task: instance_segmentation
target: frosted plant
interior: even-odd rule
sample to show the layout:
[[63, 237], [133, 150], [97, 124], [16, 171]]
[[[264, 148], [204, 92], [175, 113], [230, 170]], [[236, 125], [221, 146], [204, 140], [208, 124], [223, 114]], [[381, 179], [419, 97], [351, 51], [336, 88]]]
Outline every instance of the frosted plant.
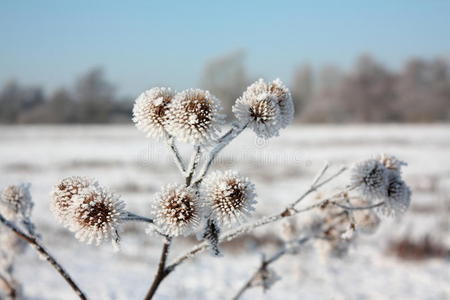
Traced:
[[18, 217], [27, 218], [30, 216], [33, 205], [29, 189], [30, 189], [30, 183], [23, 183], [18, 185], [12, 185], [5, 188], [2, 192], [0, 198], [0, 214], [4, 215], [8, 220], [14, 220]]
[[222, 107], [218, 99], [207, 91], [196, 89], [188, 89], [176, 95], [169, 107], [167, 114], [169, 119], [167, 128], [170, 134], [185, 142], [195, 144], [208, 144], [217, 138], [220, 131], [220, 127], [224, 122], [224, 115], [221, 115]]
[[214, 218], [219, 226], [226, 225], [230, 225], [235, 222], [243, 222], [246, 216], [249, 216], [252, 211], [254, 211], [254, 204], [256, 204], [256, 199], [255, 186], [250, 182], [248, 178], [240, 176], [237, 172], [229, 170], [225, 172], [217, 171], [206, 177], [202, 183], [201, 194], [206, 207], [211, 210], [211, 217]]
[[379, 161], [375, 159], [369, 159], [364, 161], [356, 163], [352, 168], [351, 173], [351, 185], [357, 189], [363, 196], [370, 199], [383, 198], [387, 195], [388, 173], [389, 173], [385, 166]]
[[250, 87], [242, 94], [244, 95], [236, 100], [236, 104], [232, 108], [233, 112], [242, 125], [248, 125], [255, 133], [259, 137], [266, 139], [278, 135], [283, 123], [282, 120], [280, 106], [278, 105], [276, 96], [266, 92], [259, 93], [255, 94]]
[[149, 137], [161, 138], [165, 136], [168, 117], [168, 111], [169, 105], [172, 101], [176, 93], [169, 88], [161, 87], [156, 87], [142, 93], [136, 100], [133, 109], [133, 120], [137, 128], [143, 132]]
[[[151, 217], [140, 216], [125, 210], [125, 202], [92, 179], [85, 177], [71, 177], [63, 179], [54, 187], [51, 196], [51, 209], [59, 221], [71, 230], [80, 241], [99, 244], [110, 239], [117, 244], [122, 226], [125, 222], [143, 222], [162, 239], [162, 250], [154, 279], [144, 299], [152, 299], [161, 283], [181, 264], [208, 249], [215, 255], [220, 255], [220, 244], [282, 220], [291, 220], [284, 227], [283, 246], [271, 256], [263, 258], [260, 266], [232, 299], [238, 299], [247, 289], [259, 285], [266, 289], [279, 279], [269, 265], [287, 255], [295, 255], [305, 243], [313, 242], [333, 256], [343, 256], [360, 234], [373, 233], [379, 225], [380, 219], [375, 212], [397, 216], [405, 212], [410, 203], [411, 191], [401, 177], [401, 168], [406, 164], [394, 156], [385, 154], [354, 164], [350, 173], [350, 184], [330, 194], [318, 191], [348, 169], [344, 166], [331, 174], [326, 163], [302, 194], [276, 212], [265, 216], [250, 214], [255, 210], [256, 198], [255, 187], [250, 181], [233, 170], [208, 173], [220, 151], [248, 127], [260, 137], [268, 138], [278, 135], [280, 130], [292, 122], [294, 110], [290, 92], [279, 79], [268, 83], [261, 79], [249, 86], [233, 106], [233, 111], [237, 119], [225, 133], [220, 132], [224, 119], [218, 99], [205, 90], [190, 89], [175, 95], [169, 88], [154, 88], [143, 93], [138, 98], [133, 109], [133, 120], [138, 128], [150, 137], [165, 138], [183, 179], [183, 184], [168, 184], [153, 196], [150, 213]], [[8, 188], [2, 194], [0, 204], [0, 223], [24, 242], [28, 243], [53, 266], [81, 299], [88, 299], [71, 277], [42, 244], [29, 218], [32, 205], [27, 184]], [[172, 243], [178, 236], [196, 234], [200, 242], [172, 261], [168, 262]], [[0, 265], [8, 261], [8, 257], [21, 246], [0, 231]], [[179, 141], [194, 144], [191, 159], [186, 162], [176, 146]], [[301, 202], [314, 194], [309, 204]], [[305, 214], [313, 211], [317, 214]], [[293, 219], [301, 214], [301, 218]]]
[[199, 224], [201, 213], [201, 206], [199, 197], [194, 189], [183, 185], [169, 184], [163, 188], [160, 192], [155, 195], [153, 199], [153, 203], [152, 212], [155, 217], [155, 221], [163, 233], [169, 236], [175, 236], [186, 235], [194, 231]]
[[289, 90], [283, 83], [280, 79], [275, 79], [274, 81], [267, 83], [263, 79], [259, 79], [247, 89], [246, 93], [251, 93], [256, 96], [265, 93], [267, 93], [275, 97], [275, 99], [278, 104], [280, 109], [281, 123], [281, 128], [286, 128], [293, 121], [294, 115], [294, 104]]
[[77, 195], [84, 189], [91, 186], [96, 186], [98, 183], [91, 178], [76, 176], [72, 176], [63, 179], [57, 184], [53, 187], [51, 194], [51, 203], [50, 208], [53, 213], [58, 221], [66, 226], [68, 226], [71, 221], [68, 217], [68, 214], [73, 204], [74, 198]]
[[119, 233], [121, 225], [126, 215], [125, 207], [125, 203], [118, 198], [118, 196], [98, 186], [94, 186], [83, 189], [74, 196], [68, 217], [70, 221], [69, 230], [76, 232], [76, 238], [83, 242], [90, 244], [94, 242], [98, 245], [108, 239], [112, 239], [113, 245], [115, 245], [120, 241]]
[[385, 215], [390, 216], [398, 216], [406, 212], [410, 204], [411, 192], [409, 188], [397, 172], [390, 172], [388, 177], [387, 194], [385, 200], [385, 204], [378, 209]]
[[406, 166], [407, 164], [399, 159], [392, 155], [383, 153], [377, 156], [376, 159], [382, 163], [388, 170], [395, 171], [399, 173], [400, 173], [401, 169], [402, 166]]

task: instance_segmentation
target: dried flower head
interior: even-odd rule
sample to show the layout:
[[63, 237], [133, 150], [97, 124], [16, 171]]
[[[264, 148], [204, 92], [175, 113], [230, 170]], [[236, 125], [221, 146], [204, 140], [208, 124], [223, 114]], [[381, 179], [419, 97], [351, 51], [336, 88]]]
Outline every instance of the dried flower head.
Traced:
[[401, 178], [397, 172], [389, 172], [388, 180], [387, 193], [384, 203], [384, 205], [379, 208], [380, 212], [388, 216], [398, 216], [406, 212], [410, 204], [411, 196], [411, 191], [404, 181]]
[[224, 115], [221, 114], [222, 107], [218, 99], [207, 91], [196, 89], [188, 89], [176, 95], [169, 106], [168, 117], [168, 129], [169, 133], [185, 142], [196, 144], [207, 144], [216, 139], [220, 131], [220, 127], [224, 122]]
[[202, 201], [211, 211], [212, 217], [217, 220], [219, 225], [230, 225], [235, 222], [243, 221], [254, 209], [254, 204], [256, 204], [255, 186], [248, 180], [250, 179], [240, 176], [236, 171], [227, 171], [225, 172], [217, 171], [204, 179], [201, 190]]
[[119, 199], [116, 195], [109, 192], [99, 186], [91, 186], [82, 190], [73, 197], [73, 202], [70, 208], [70, 218], [71, 222], [69, 228], [76, 233], [76, 238], [83, 242], [90, 244], [95, 241], [97, 245], [110, 238], [115, 246], [119, 241], [119, 236], [120, 226], [126, 214], [125, 207], [125, 203]]
[[383, 154], [377, 156], [376, 159], [382, 163], [388, 170], [400, 172], [401, 171], [401, 167], [407, 165], [406, 162], [400, 160], [396, 157], [392, 155], [383, 153]]
[[257, 92], [261, 89], [254, 86], [261, 84], [257, 81], [246, 90], [241, 97], [237, 99], [235, 104], [232, 109], [236, 117], [240, 122], [242, 124], [247, 124], [255, 132], [257, 136], [265, 139], [278, 135], [283, 123], [282, 120], [280, 107], [276, 96], [268, 92]]
[[73, 198], [77, 195], [84, 189], [88, 187], [99, 185], [93, 179], [85, 177], [73, 176], [62, 179], [58, 184], [53, 187], [51, 194], [51, 203], [50, 207], [53, 213], [58, 221], [66, 226], [72, 221], [68, 218], [68, 214], [73, 203]]
[[275, 97], [275, 99], [278, 104], [280, 109], [281, 123], [281, 128], [286, 128], [293, 121], [294, 117], [294, 104], [289, 90], [283, 83], [280, 79], [275, 79], [274, 81], [267, 83], [262, 79], [260, 79], [257, 81], [248, 88], [247, 93], [252, 93], [255, 95], [259, 95], [265, 93], [267, 93]]
[[195, 190], [189, 187], [182, 185], [170, 184], [163, 188], [161, 192], [157, 193], [154, 198], [154, 203], [152, 210], [155, 217], [155, 222], [163, 233], [172, 236], [186, 235], [190, 233], [199, 225], [201, 210], [200, 200]]
[[32, 210], [33, 204], [30, 192], [29, 190], [31, 185], [28, 183], [24, 183], [17, 185], [12, 185], [7, 187], [2, 191], [0, 199], [0, 213], [6, 218], [10, 220], [14, 220], [19, 217], [25, 218], [29, 218]]
[[370, 159], [355, 164], [352, 168], [351, 173], [351, 185], [357, 189], [361, 194], [364, 198], [371, 199], [376, 198], [380, 198], [384, 199], [387, 193], [388, 174], [389, 172], [383, 164], [379, 161], [375, 159]]
[[136, 100], [133, 109], [133, 120], [137, 128], [143, 132], [149, 137], [162, 138], [165, 133], [165, 129], [168, 119], [167, 114], [169, 106], [176, 94], [169, 88], [157, 87], [146, 91], [139, 96]]

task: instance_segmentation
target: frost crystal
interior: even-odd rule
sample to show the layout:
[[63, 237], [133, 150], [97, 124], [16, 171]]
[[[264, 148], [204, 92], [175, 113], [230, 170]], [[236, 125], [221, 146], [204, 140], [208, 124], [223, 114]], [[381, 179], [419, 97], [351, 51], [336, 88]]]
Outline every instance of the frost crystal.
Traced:
[[154, 204], [152, 208], [155, 218], [155, 222], [160, 228], [163, 233], [172, 236], [186, 235], [190, 233], [199, 225], [201, 204], [200, 206], [200, 200], [194, 189], [182, 185], [170, 184], [163, 188], [161, 192], [157, 193], [154, 198]]
[[404, 213], [408, 208], [410, 204], [411, 191], [404, 181], [401, 178], [397, 172], [392, 172], [392, 170], [389, 174], [387, 193], [387, 196], [385, 200], [385, 204], [379, 208], [380, 212], [388, 216], [398, 216]]
[[222, 172], [217, 171], [204, 179], [201, 189], [202, 202], [211, 210], [212, 217], [217, 221], [219, 225], [230, 225], [235, 222], [243, 221], [254, 209], [253, 205], [256, 204], [255, 186], [248, 180], [250, 179], [240, 176], [237, 172], [231, 171]]
[[176, 95], [169, 106], [167, 131], [174, 136], [185, 142], [195, 144], [208, 144], [216, 139], [220, 131], [220, 127], [224, 122], [224, 116], [220, 113], [222, 109], [221, 105], [218, 99], [207, 91], [196, 89], [188, 89]]
[[387, 193], [388, 173], [389, 172], [386, 168], [382, 163], [375, 159], [370, 159], [355, 164], [352, 168], [351, 173], [351, 182], [352, 186], [356, 188], [361, 194], [363, 196], [369, 199], [378, 198], [384, 199]]
[[76, 238], [83, 242], [90, 244], [95, 241], [97, 245], [110, 238], [115, 246], [119, 241], [119, 232], [122, 219], [126, 214], [125, 207], [125, 203], [115, 195], [98, 186], [92, 186], [82, 190], [72, 198], [73, 202], [70, 208], [70, 218], [71, 222], [69, 228], [71, 231], [76, 232]]
[[139, 96], [136, 100], [133, 109], [133, 120], [138, 129], [147, 134], [148, 137], [162, 138], [164, 136], [166, 124], [168, 120], [167, 115], [168, 107], [175, 95], [175, 93], [169, 88], [157, 87], [146, 91]]
[[10, 220], [14, 220], [19, 217], [25, 218], [26, 219], [30, 217], [31, 212], [33, 205], [31, 195], [29, 190], [31, 185], [28, 183], [23, 183], [18, 185], [12, 185], [7, 187], [2, 191], [0, 199], [0, 213], [6, 218]]
[[73, 203], [73, 198], [77, 195], [84, 189], [88, 187], [99, 185], [93, 179], [84, 177], [76, 176], [64, 178], [58, 184], [53, 187], [51, 194], [51, 204], [50, 208], [59, 222], [67, 226], [70, 221], [68, 214]]

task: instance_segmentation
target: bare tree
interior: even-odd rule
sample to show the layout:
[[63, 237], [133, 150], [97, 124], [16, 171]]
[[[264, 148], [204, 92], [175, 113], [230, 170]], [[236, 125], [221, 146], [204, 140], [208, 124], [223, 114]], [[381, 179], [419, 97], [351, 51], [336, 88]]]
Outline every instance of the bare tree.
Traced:
[[83, 123], [88, 122], [96, 122], [103, 123], [108, 121], [109, 115], [112, 108], [112, 102], [115, 97], [115, 89], [114, 85], [107, 81], [104, 77], [103, 68], [97, 67], [89, 71], [76, 82], [75, 91], [75, 95], [76, 99], [79, 103], [79, 111], [78, 120]]

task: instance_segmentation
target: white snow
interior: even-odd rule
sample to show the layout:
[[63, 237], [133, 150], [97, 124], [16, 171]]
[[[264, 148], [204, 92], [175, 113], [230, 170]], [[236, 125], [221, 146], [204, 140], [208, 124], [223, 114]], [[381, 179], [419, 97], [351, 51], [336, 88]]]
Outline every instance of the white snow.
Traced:
[[[420, 238], [427, 234], [450, 247], [448, 211], [450, 204], [450, 125], [297, 126], [280, 131], [280, 136], [266, 141], [259, 140], [252, 131], [247, 130], [220, 153], [217, 163], [211, 169], [235, 169], [255, 183], [258, 200], [255, 214], [259, 216], [278, 211], [305, 190], [326, 160], [331, 163], [331, 172], [343, 164], [371, 157], [382, 152], [393, 154], [409, 164], [403, 170], [403, 176], [413, 189], [412, 208], [402, 220], [384, 219], [377, 234], [360, 238], [347, 257], [341, 260], [333, 259], [324, 260], [307, 245], [299, 255], [283, 257], [272, 266], [281, 279], [264, 295], [259, 287], [245, 293], [243, 299], [450, 299], [450, 260], [432, 259], [421, 261], [405, 261], [387, 254], [386, 247], [389, 242], [405, 236]], [[81, 244], [53, 218], [49, 208], [49, 196], [52, 186], [64, 177], [76, 175], [93, 177], [122, 196], [131, 211], [141, 215], [149, 215], [151, 197], [165, 184], [183, 182], [165, 144], [148, 139], [131, 126], [34, 126], [0, 127], [0, 187], [21, 182], [32, 182], [31, 192], [36, 203], [33, 218], [48, 248], [63, 264], [92, 299], [143, 299], [156, 270], [161, 244], [158, 236], [145, 234], [145, 224], [127, 225], [123, 234], [121, 252], [115, 254], [110, 244], [98, 247]], [[157, 299], [230, 299], [259, 265], [261, 249], [249, 242], [234, 248], [223, 247], [223, 258], [213, 257], [206, 252], [179, 267], [161, 286], [157, 293]], [[47, 263], [39, 259], [30, 248], [17, 265], [17, 278], [23, 282], [25, 295], [31, 299], [77, 299], [67, 285]], [[193, 240], [182, 239], [174, 244], [173, 259], [193, 244]], [[266, 232], [278, 233], [281, 229], [279, 225], [261, 228], [255, 234], [259, 236]], [[323, 189], [324, 194], [348, 179], [345, 174], [337, 182]], [[180, 150], [185, 158], [190, 157], [189, 146], [183, 143]], [[273, 244], [262, 249], [269, 255], [278, 249]], [[305, 201], [315, 201], [312, 197]]]

